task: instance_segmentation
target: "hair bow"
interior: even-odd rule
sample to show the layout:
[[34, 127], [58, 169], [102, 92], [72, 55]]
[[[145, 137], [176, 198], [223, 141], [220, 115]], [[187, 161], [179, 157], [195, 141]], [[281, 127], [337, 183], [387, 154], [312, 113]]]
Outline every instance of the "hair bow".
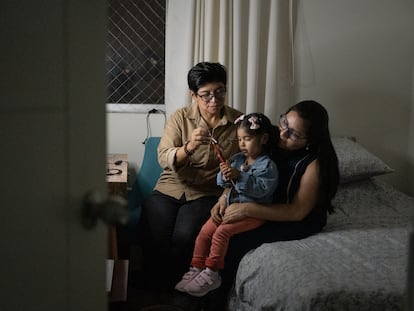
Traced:
[[245, 116], [243, 113], [241, 116], [240, 114], [239, 118], [238, 116], [234, 122], [234, 124], [238, 124], [239, 122], [243, 121], [243, 120]]
[[254, 116], [253, 116], [248, 119], [248, 121], [251, 123], [250, 128], [250, 129], [255, 130], [260, 128], [260, 124], [258, 124], [258, 118]]

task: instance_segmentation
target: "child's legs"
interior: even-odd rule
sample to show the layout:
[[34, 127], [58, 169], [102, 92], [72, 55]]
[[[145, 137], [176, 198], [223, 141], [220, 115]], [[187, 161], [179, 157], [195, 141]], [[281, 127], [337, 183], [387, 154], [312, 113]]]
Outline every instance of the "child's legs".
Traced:
[[203, 225], [196, 239], [191, 264], [194, 267], [202, 269], [205, 268], [205, 261], [210, 252], [211, 242], [213, 235], [217, 228], [217, 225], [213, 222], [210, 217], [207, 222]]
[[262, 225], [265, 221], [253, 218], [247, 218], [240, 221], [234, 223], [228, 224], [223, 224], [217, 227], [214, 234], [212, 238], [210, 250], [208, 257], [205, 261], [205, 265], [211, 269], [217, 271], [215, 270], [223, 269], [224, 265], [224, 260], [227, 250], [230, 238], [234, 235], [243, 232], [252, 230]]

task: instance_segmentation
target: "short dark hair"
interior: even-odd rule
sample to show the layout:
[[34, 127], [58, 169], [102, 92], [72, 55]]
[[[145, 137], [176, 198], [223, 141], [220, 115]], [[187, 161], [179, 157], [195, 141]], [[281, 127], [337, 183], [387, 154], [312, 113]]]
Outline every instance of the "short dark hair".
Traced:
[[215, 82], [220, 82], [226, 85], [227, 83], [227, 74], [226, 69], [223, 65], [219, 63], [205, 62], [200, 62], [190, 69], [187, 76], [188, 84], [189, 89], [196, 93], [197, 93], [200, 87], [208, 83]]

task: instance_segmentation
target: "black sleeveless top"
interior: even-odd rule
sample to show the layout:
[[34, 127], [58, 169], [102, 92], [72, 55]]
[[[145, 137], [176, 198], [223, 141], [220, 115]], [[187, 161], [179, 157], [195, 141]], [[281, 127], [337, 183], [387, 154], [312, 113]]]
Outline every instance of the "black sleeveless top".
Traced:
[[[317, 155], [305, 149], [301, 149], [296, 151], [288, 151], [280, 149], [277, 149], [273, 158], [279, 171], [279, 184], [274, 194], [273, 201], [275, 203], [290, 203], [298, 190], [301, 179], [309, 164], [317, 158]], [[327, 218], [327, 206], [316, 205], [303, 221], [319, 222], [322, 227], [325, 226]]]

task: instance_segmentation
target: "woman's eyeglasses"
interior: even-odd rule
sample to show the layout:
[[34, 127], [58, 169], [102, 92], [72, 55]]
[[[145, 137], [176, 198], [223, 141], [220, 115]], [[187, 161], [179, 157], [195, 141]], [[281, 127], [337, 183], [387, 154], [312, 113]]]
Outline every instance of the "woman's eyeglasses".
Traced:
[[294, 141], [305, 139], [308, 137], [304, 136], [303, 136], [298, 133], [293, 129], [289, 127], [288, 121], [285, 113], [280, 115], [279, 124], [279, 128], [283, 131], [287, 131], [287, 133], [288, 137]]
[[221, 88], [219, 89], [218, 89], [213, 92], [198, 94], [197, 92], [196, 95], [198, 96], [205, 102], [209, 102], [213, 97], [214, 96], [216, 100], [222, 100], [225, 98], [226, 94], [226, 90], [225, 88]]

